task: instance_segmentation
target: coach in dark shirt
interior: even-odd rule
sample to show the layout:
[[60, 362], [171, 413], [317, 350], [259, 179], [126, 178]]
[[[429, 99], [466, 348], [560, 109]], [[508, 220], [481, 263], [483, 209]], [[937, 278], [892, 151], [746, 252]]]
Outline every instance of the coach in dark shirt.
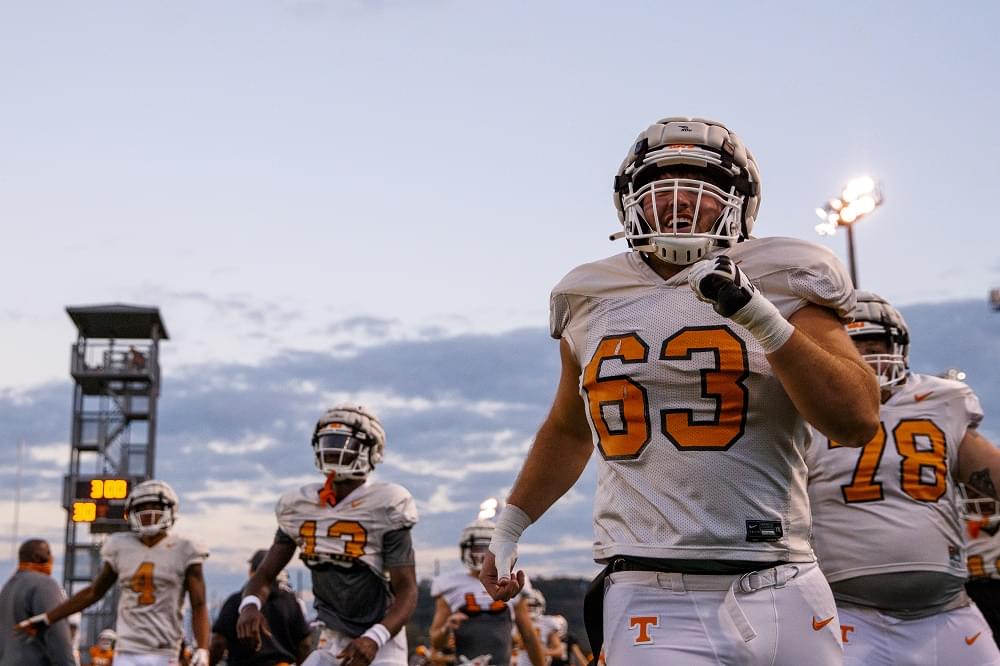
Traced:
[[77, 662], [73, 652], [68, 623], [64, 620], [55, 623], [32, 636], [14, 632], [14, 625], [48, 610], [65, 600], [65, 595], [56, 581], [51, 578], [52, 558], [48, 542], [32, 538], [21, 545], [18, 552], [18, 570], [7, 582], [0, 591], [0, 666], [75, 666]]
[[[276, 584], [261, 609], [270, 630], [270, 637], [264, 633], [260, 650], [255, 652], [237, 639], [236, 626], [239, 615], [238, 607], [242, 597], [242, 591], [236, 592], [226, 600], [212, 628], [213, 633], [210, 651], [212, 665], [218, 664], [228, 650], [227, 666], [274, 666], [280, 664], [302, 663], [310, 651], [310, 630], [297, 599], [293, 593]], [[250, 576], [259, 567], [267, 551], [259, 549], [250, 560]]]

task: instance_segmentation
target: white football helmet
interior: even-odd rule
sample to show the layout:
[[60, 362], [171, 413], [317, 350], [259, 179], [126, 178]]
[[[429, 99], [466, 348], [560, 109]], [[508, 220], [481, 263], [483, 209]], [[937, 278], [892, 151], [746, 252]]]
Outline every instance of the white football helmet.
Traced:
[[866, 354], [862, 356], [863, 360], [873, 367], [878, 377], [880, 388], [893, 391], [905, 380], [908, 368], [909, 335], [907, 325], [901, 314], [883, 298], [871, 292], [856, 291], [857, 302], [853, 314], [854, 321], [846, 325], [846, 329], [851, 339], [872, 336], [883, 336], [888, 339], [891, 351], [887, 354]]
[[525, 597], [527, 601], [529, 614], [534, 618], [539, 617], [544, 614], [546, 606], [546, 601], [544, 596], [541, 591], [536, 588], [525, 591]]
[[[147, 480], [134, 486], [125, 503], [125, 512], [132, 530], [142, 536], [153, 536], [161, 532], [165, 532], [174, 524], [179, 506], [179, 498], [168, 483], [158, 480]], [[143, 521], [144, 516], [149, 519]]]
[[981, 528], [992, 528], [1000, 523], [1000, 501], [991, 497], [984, 495], [962, 483], [958, 483], [957, 505], [960, 517], [964, 520]]
[[111, 629], [105, 629], [98, 634], [97, 641], [97, 645], [103, 650], [110, 650], [114, 648], [114, 645], [117, 639], [117, 635], [115, 631]]
[[485, 519], [478, 519], [463, 527], [459, 543], [462, 561], [469, 570], [473, 572], [480, 571], [488, 550], [496, 526], [492, 521]]
[[[753, 156], [740, 139], [721, 123], [701, 118], [671, 117], [660, 120], [639, 135], [631, 151], [620, 166], [614, 182], [614, 202], [624, 231], [612, 234], [611, 239], [626, 238], [632, 250], [650, 253], [671, 264], [687, 265], [703, 259], [715, 247], [727, 247], [749, 237], [760, 206], [761, 191], [759, 171]], [[707, 232], [695, 232], [702, 204], [708, 197], [721, 207], [721, 213]], [[682, 191], [696, 194], [694, 213], [679, 214], [677, 194]], [[673, 212], [668, 219], [660, 219], [657, 197], [667, 197], [673, 201]], [[643, 202], [651, 203], [654, 219], [648, 219]], [[681, 176], [671, 174], [670, 169], [692, 172]]]
[[373, 411], [357, 404], [346, 404], [333, 407], [326, 411], [316, 424], [312, 440], [316, 467], [326, 475], [335, 474], [337, 479], [365, 479], [377, 463], [382, 462], [385, 444], [385, 432], [378, 418]]

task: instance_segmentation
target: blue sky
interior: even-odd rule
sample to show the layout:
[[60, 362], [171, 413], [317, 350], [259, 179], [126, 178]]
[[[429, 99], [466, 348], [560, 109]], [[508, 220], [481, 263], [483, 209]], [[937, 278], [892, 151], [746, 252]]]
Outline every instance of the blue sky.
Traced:
[[[281, 485], [311, 474], [307, 455], [269, 479], [267, 489], [250, 499], [266, 461], [298, 440], [329, 396], [362, 394], [381, 406], [406, 439], [405, 456], [421, 451], [420, 431], [490, 451], [493, 468], [464, 467], [446, 485], [431, 473], [408, 479], [426, 507], [453, 507], [428, 520], [448, 521], [507, 485], [555, 386], [555, 348], [544, 336], [549, 290], [572, 266], [622, 250], [606, 239], [618, 226], [611, 202], [611, 177], [637, 133], [662, 115], [699, 115], [723, 120], [752, 147], [763, 175], [763, 201], [756, 234], [799, 236], [826, 244], [844, 257], [844, 237], [816, 237], [814, 209], [852, 177], [866, 171], [884, 180], [887, 203], [857, 227], [861, 284], [901, 304], [981, 298], [1000, 281], [997, 234], [988, 203], [1000, 175], [1000, 93], [993, 83], [1000, 68], [997, 3], [861, 2], [807, 3], [528, 2], [249, 0], [179, 2], [0, 3], [0, 280], [0, 389], [10, 416], [0, 446], [6, 462], [18, 437], [30, 442], [38, 474], [63, 475], [70, 403], [66, 358], [74, 333], [63, 306], [118, 301], [160, 306], [172, 338], [164, 347], [163, 434], [180, 456], [186, 446], [211, 451], [211, 480], [185, 478], [166, 453], [159, 468], [190, 492], [188, 526], [208, 531], [209, 507], [239, 513], [234, 497], [253, 502], [257, 534], [269, 533], [267, 506]], [[453, 362], [438, 349], [453, 340], [497, 342], [488, 360], [479, 373], [448, 374], [452, 387], [424, 382], [408, 358], [384, 354], [387, 350], [434, 351], [438, 368]], [[270, 397], [280, 408], [249, 431], [211, 427], [218, 414]], [[62, 524], [45, 499], [29, 512], [41, 527]], [[569, 524], [588, 530], [584, 497]], [[339, 367], [348, 358], [365, 360], [375, 371]], [[235, 550], [216, 561], [241, 569]], [[447, 540], [436, 536], [423, 545], [445, 551]], [[239, 376], [256, 378], [251, 390], [240, 392]], [[225, 488], [228, 499], [220, 504], [212, 488]], [[336, 374], [315, 377], [311, 364]], [[588, 566], [577, 547], [575, 569]]]

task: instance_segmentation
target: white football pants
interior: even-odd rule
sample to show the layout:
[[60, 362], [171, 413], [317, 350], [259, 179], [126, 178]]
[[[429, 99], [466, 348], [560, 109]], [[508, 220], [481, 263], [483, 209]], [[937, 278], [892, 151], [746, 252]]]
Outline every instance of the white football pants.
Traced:
[[695, 666], [704, 664], [818, 666], [842, 664], [841, 634], [835, 603], [827, 581], [815, 563], [785, 565], [744, 575], [696, 575], [627, 571], [610, 574], [606, 582], [603, 623], [607, 666]]
[[843, 636], [845, 666], [975, 666], [1000, 664], [1000, 651], [994, 641], [990, 627], [977, 607], [971, 605], [919, 619], [905, 620], [892, 617], [877, 610], [850, 605], [842, 605], [838, 608]]

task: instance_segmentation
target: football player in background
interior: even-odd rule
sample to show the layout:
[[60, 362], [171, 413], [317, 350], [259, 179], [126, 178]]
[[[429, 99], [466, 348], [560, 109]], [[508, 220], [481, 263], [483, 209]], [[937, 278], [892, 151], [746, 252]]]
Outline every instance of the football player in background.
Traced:
[[[533, 630], [542, 647], [544, 656], [544, 664], [548, 665], [552, 663], [554, 658], [565, 658], [566, 647], [562, 637], [566, 630], [565, 619], [558, 616], [545, 614], [545, 598], [539, 589], [535, 588], [525, 591], [529, 613]], [[529, 656], [521, 644], [519, 646], [517, 662], [516, 666], [532, 666]]]
[[533, 628], [527, 593], [530, 588], [506, 601], [493, 600], [487, 593], [479, 579], [479, 575], [495, 526], [491, 520], [477, 519], [464, 527], [459, 540], [461, 559], [467, 570], [437, 576], [432, 582], [431, 595], [435, 600], [435, 612], [429, 633], [433, 649], [445, 650], [453, 640], [457, 659], [473, 660], [486, 657], [493, 666], [510, 666], [513, 645], [512, 632], [515, 627], [523, 639], [532, 666], [543, 666], [545, 659], [543, 649]]
[[126, 500], [125, 510], [132, 531], [112, 534], [101, 547], [102, 566], [93, 582], [56, 607], [19, 624], [18, 629], [25, 631], [48, 625], [97, 603], [117, 581], [119, 595], [116, 616], [117, 637], [114, 660], [115, 666], [175, 666], [183, 637], [182, 615], [183, 598], [186, 591], [191, 606], [192, 628], [197, 645], [190, 666], [208, 666], [209, 620], [202, 563], [209, 555], [205, 548], [171, 531], [179, 509], [178, 496], [167, 483], [155, 479], [136, 484]]
[[[498, 523], [481, 579], [496, 599], [508, 598], [519, 590], [522, 572], [511, 572], [520, 535], [575, 483], [596, 447], [599, 457], [594, 513], [594, 557], [607, 565], [584, 605], [592, 648], [599, 653], [603, 643], [608, 663], [647, 666], [666, 664], [839, 664], [841, 648], [833, 598], [811, 548], [804, 451], [808, 439], [807, 420], [836, 440], [859, 446], [870, 440], [878, 425], [878, 388], [871, 370], [861, 360], [842, 326], [854, 307], [854, 289], [845, 270], [828, 249], [791, 238], [750, 238], [762, 196], [756, 161], [740, 139], [719, 122], [677, 117], [654, 122], [633, 144], [615, 179], [615, 202], [631, 251], [573, 269], [555, 288], [551, 296], [550, 333], [561, 342], [562, 373], [550, 413], [539, 430]], [[811, 618], [834, 618], [814, 630]]]
[[[847, 330], [863, 358], [877, 374], [881, 393], [880, 429], [862, 449], [843, 448], [835, 437], [815, 436], [808, 450], [809, 492], [813, 514], [815, 545], [821, 567], [831, 584], [837, 604], [843, 640], [845, 664], [1000, 664], [1000, 651], [990, 638], [990, 628], [965, 591], [966, 563], [962, 521], [958, 511], [956, 480], [993, 497], [1000, 482], [1000, 453], [976, 429], [983, 415], [978, 398], [965, 383], [908, 371], [909, 332], [901, 314], [886, 301], [873, 293], [858, 292], [856, 309]], [[827, 617], [817, 615], [813, 622], [822, 623]]]
[[965, 589], [982, 613], [990, 626], [994, 640], [1000, 646], [1000, 502], [993, 498], [988, 497], [959, 483], [962, 514], [965, 519], [967, 543], [967, 561], [969, 578], [966, 582]]
[[97, 643], [89, 648], [90, 662], [90, 666], [113, 666], [114, 649], [117, 636], [113, 629], [104, 629], [98, 634]]
[[312, 440], [316, 467], [326, 476], [326, 483], [308, 484], [279, 498], [276, 510], [278, 529], [272, 546], [244, 590], [237, 630], [238, 637], [259, 647], [262, 633], [268, 630], [260, 608], [278, 574], [297, 552], [311, 572], [316, 612], [324, 625], [318, 648], [303, 662], [309, 666], [336, 664], [340, 666], [406, 666], [407, 647], [404, 627], [416, 609], [417, 589], [411, 529], [417, 522], [416, 504], [408, 490], [396, 484], [368, 478], [376, 465], [383, 460], [386, 436], [382, 425], [372, 410], [352, 403], [329, 408], [316, 424]]

